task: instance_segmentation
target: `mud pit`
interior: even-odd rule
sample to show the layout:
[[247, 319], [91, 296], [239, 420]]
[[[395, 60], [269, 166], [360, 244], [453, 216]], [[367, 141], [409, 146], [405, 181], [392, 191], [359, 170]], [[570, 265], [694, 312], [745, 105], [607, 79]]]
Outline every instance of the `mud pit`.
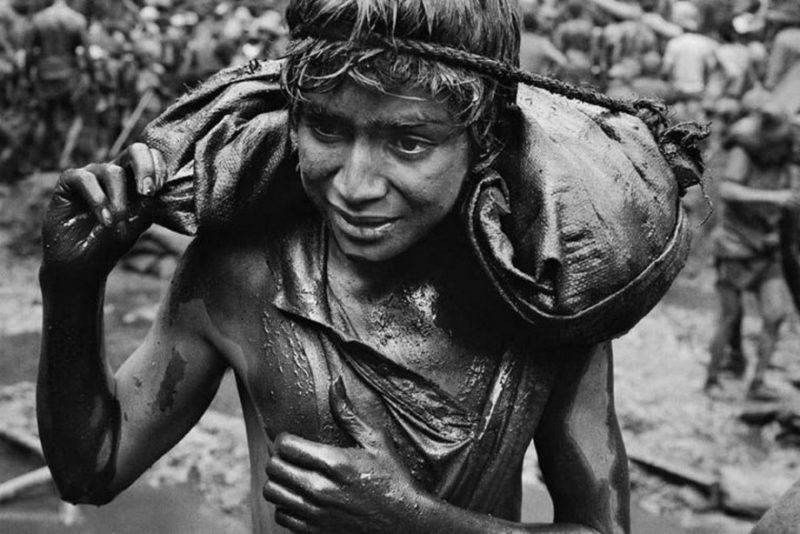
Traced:
[[[711, 400], [700, 392], [716, 305], [711, 266], [698, 261], [692, 277], [682, 276], [665, 300], [629, 334], [615, 343], [616, 400], [628, 452], [718, 481], [723, 472], [734, 467], [739, 473], [771, 481], [767, 493], [779, 493], [783, 486], [800, 477], [796, 448], [779, 445], [775, 438], [778, 430], [773, 424], [754, 430], [736, 419], [743, 408], [744, 383], [729, 382], [730, 399]], [[80, 509], [78, 530], [66, 530], [52, 488], [46, 488], [14, 503], [0, 505], [0, 529], [4, 532], [128, 532], [119, 528], [133, 527], [132, 532], [227, 532], [248, 531], [248, 484], [246, 443], [233, 381], [227, 378], [202, 424], [160, 461], [131, 490], [108, 507]], [[41, 323], [41, 304], [36, 276], [38, 255], [18, 257], [20, 235], [33, 235], [14, 216], [36, 217], [19, 207], [55, 178], [38, 177], [32, 194], [29, 181], [0, 193], [0, 386], [35, 380]], [[659, 475], [632, 462], [631, 473], [634, 503], [634, 532], [661, 533], [683, 532], [733, 534], [749, 532], [755, 519], [728, 515], [721, 512], [719, 499], [693, 484]], [[108, 355], [115, 367], [138, 345], [148, 328], [165, 282], [117, 270], [108, 282], [106, 305]], [[795, 356], [800, 348], [797, 319], [785, 325], [775, 361], [784, 368], [768, 377], [790, 395], [796, 394], [784, 377], [800, 375]], [[535, 462], [530, 462], [526, 471], [526, 517], [545, 519], [551, 512], [536, 475]], [[0, 482], [42, 464], [4, 445], [0, 452]], [[29, 386], [18, 386], [20, 418], [34, 431], [32, 398]], [[754, 355], [754, 340], [760, 326], [751, 304], [744, 326], [747, 355]], [[27, 513], [36, 528], [20, 527]]]

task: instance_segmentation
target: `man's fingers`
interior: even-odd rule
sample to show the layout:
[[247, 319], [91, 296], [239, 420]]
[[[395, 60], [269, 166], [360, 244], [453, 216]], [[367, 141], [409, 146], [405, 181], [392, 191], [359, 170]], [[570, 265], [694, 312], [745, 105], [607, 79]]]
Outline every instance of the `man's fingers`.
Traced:
[[137, 191], [140, 195], [151, 196], [156, 192], [155, 167], [150, 149], [143, 143], [134, 143], [127, 149], [125, 158], [132, 169]]
[[167, 167], [162, 154], [158, 149], [149, 148], [154, 167], [154, 174], [156, 191], [159, 191], [165, 185], [167, 178]]
[[128, 204], [128, 187], [126, 175], [122, 167], [112, 164], [99, 165], [94, 168], [87, 167], [97, 178], [104, 190], [109, 202], [109, 206], [116, 221], [120, 221], [125, 219], [128, 213], [130, 207]]
[[273, 480], [293, 490], [305, 492], [308, 488], [310, 479], [314, 472], [303, 469], [293, 465], [285, 461], [278, 457], [272, 457], [267, 464], [266, 469], [266, 473], [270, 480]]
[[331, 383], [329, 394], [329, 401], [332, 414], [337, 423], [361, 446], [365, 448], [370, 448], [378, 446], [381, 441], [381, 435], [363, 420], [359, 417], [347, 395], [341, 376]]
[[270, 480], [292, 491], [318, 505], [336, 505], [335, 497], [339, 492], [337, 486], [322, 474], [304, 469], [285, 461], [278, 457], [272, 457], [266, 465], [266, 474]]
[[109, 200], [95, 175], [87, 170], [83, 169], [71, 169], [64, 172], [61, 179], [64, 186], [75, 194], [86, 203], [89, 208], [94, 214], [100, 224], [106, 227], [110, 227], [113, 223], [113, 218], [110, 208], [110, 204]]
[[275, 443], [275, 454], [284, 460], [300, 467], [320, 472], [339, 482], [348, 475], [346, 468], [347, 463], [345, 453], [341, 448], [308, 440], [291, 434], [280, 434]]
[[290, 530], [296, 534], [316, 534], [322, 531], [317, 527], [310, 525], [307, 521], [292, 515], [284, 509], [278, 508], [275, 513], [275, 519], [276, 523]]
[[297, 517], [310, 518], [318, 517], [320, 512], [319, 508], [310, 502], [304, 499], [292, 491], [274, 481], [270, 480], [265, 485], [262, 492], [264, 499], [285, 510], [292, 515]]
[[165, 184], [167, 180], [167, 166], [163, 156], [159, 150], [149, 147], [143, 143], [132, 143], [113, 163], [131, 170], [137, 193], [144, 196], [154, 196]]

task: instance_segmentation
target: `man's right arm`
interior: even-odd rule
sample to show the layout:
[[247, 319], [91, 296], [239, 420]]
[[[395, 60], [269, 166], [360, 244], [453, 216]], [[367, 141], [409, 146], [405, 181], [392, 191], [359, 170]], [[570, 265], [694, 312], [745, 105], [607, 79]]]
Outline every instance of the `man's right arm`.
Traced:
[[615, 17], [626, 20], [638, 20], [642, 15], [642, 8], [637, 4], [633, 4], [622, 2], [618, 0], [591, 0], [591, 3]]
[[[45, 252], [40, 275], [44, 307], [44, 326], [37, 392], [37, 413], [43, 449], [60, 494], [66, 501], [99, 504], [109, 501], [182, 437], [200, 417], [212, 399], [227, 365], [207, 335], [209, 322], [203, 302], [200, 261], [191, 246], [177, 272], [157, 319], [142, 346], [112, 375], [105, 360], [103, 337], [103, 296], [107, 274], [145, 226], [132, 215], [124, 191], [120, 167], [93, 166], [64, 173], [47, 215], [44, 234]], [[139, 163], [133, 165], [139, 191], [150, 188], [142, 185], [142, 177], [155, 177], [155, 170]]]
[[785, 33], [778, 33], [774, 40], [771, 54], [768, 59], [764, 85], [767, 90], [773, 90], [786, 72], [790, 59], [791, 54], [790, 49], [789, 34]]
[[23, 65], [23, 69], [25, 77], [29, 82], [33, 82], [33, 65], [38, 61], [39, 49], [39, 43], [38, 32], [34, 27], [27, 30], [24, 35], [23, 42], [25, 53], [25, 57]]
[[771, 205], [783, 209], [800, 209], [800, 191], [791, 188], [785, 189], [770, 190], [753, 188], [747, 185], [747, 175], [752, 171], [749, 157], [743, 148], [736, 146], [730, 151], [726, 168], [719, 186], [719, 194], [722, 199], [728, 202]]

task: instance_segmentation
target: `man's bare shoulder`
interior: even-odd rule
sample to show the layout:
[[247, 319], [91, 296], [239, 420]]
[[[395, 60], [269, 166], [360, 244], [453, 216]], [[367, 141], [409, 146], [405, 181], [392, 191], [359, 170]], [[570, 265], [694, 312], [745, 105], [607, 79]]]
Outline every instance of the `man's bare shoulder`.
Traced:
[[249, 301], [262, 301], [273, 290], [265, 258], [265, 247], [266, 231], [241, 231], [241, 228], [219, 232], [204, 232], [194, 239], [184, 254], [171, 282], [168, 299], [173, 307], [177, 304], [200, 299], [210, 316], [225, 316], [231, 312], [246, 306]]

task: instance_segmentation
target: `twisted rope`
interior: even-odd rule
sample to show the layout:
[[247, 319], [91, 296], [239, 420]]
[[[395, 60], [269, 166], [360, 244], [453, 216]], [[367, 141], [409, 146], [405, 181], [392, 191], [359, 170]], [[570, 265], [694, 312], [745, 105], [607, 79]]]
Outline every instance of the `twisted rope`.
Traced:
[[666, 105], [660, 101], [646, 98], [632, 99], [614, 99], [589, 87], [576, 86], [550, 77], [530, 72], [498, 60], [445, 45], [409, 39], [391, 38], [375, 33], [357, 41], [317, 28], [310, 28], [302, 25], [292, 30], [292, 38], [308, 46], [320, 41], [341, 44], [345, 53], [358, 54], [368, 49], [386, 50], [430, 60], [434, 60], [447, 65], [472, 71], [487, 76], [511, 87], [519, 83], [539, 88], [566, 98], [601, 107], [615, 113], [623, 113], [638, 117], [644, 122], [658, 144], [659, 149], [668, 162], [676, 178], [681, 197], [690, 186], [702, 183], [704, 165], [701, 151], [697, 144], [708, 135], [708, 130], [695, 123], [689, 123], [669, 127]]
[[394, 38], [390, 39], [381, 35], [373, 34], [362, 40], [355, 41], [324, 35], [301, 26], [292, 33], [293, 38], [308, 40], [320, 40], [330, 42], [343, 42], [354, 52], [368, 48], [381, 48], [426, 59], [432, 59], [451, 66], [467, 69], [492, 78], [500, 82], [511, 85], [520, 83], [540, 88], [567, 98], [602, 107], [616, 113], [624, 113], [636, 116], [643, 120], [653, 134], [657, 136], [667, 124], [666, 107], [662, 102], [651, 99], [614, 99], [591, 88], [577, 86], [546, 76], [527, 71], [504, 62], [449, 46], [415, 40]]

